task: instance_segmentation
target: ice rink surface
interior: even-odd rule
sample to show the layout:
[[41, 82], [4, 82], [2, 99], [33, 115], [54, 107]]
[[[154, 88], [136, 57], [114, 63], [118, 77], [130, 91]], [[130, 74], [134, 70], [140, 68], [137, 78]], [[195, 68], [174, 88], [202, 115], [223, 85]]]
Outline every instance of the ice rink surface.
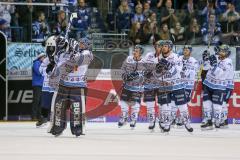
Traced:
[[131, 130], [128, 125], [122, 128], [118, 128], [116, 123], [87, 123], [87, 135], [76, 138], [72, 135], [68, 126], [64, 133], [59, 137], [55, 137], [47, 133], [47, 126], [40, 128], [36, 128], [34, 122], [0, 122], [0, 160], [70, 160], [74, 159], [79, 160], [240, 160], [240, 125], [230, 125], [228, 129], [224, 129], [207, 131], [201, 131], [198, 124], [193, 124], [194, 130], [193, 134], [189, 134], [185, 129], [172, 128], [170, 134], [168, 135], [161, 133], [158, 126], [153, 133], [147, 130], [148, 123], [138, 123], [135, 130]]

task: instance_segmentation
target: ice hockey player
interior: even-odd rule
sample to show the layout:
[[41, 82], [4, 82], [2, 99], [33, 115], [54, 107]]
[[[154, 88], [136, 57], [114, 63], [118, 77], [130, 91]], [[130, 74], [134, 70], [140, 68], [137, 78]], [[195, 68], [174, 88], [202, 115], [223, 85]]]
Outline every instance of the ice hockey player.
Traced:
[[218, 59], [221, 60], [227, 59], [225, 60], [228, 62], [229, 68], [229, 72], [227, 72], [226, 78], [227, 88], [226, 86], [226, 91], [223, 103], [222, 113], [221, 118], [221, 125], [220, 123], [221, 128], [227, 128], [228, 126], [228, 102], [232, 94], [234, 87], [234, 68], [232, 62], [232, 61], [229, 57], [231, 53], [230, 49], [228, 45], [220, 45], [216, 53], [218, 55]]
[[143, 90], [143, 68], [144, 70], [142, 55], [144, 51], [143, 47], [140, 45], [135, 45], [133, 49], [133, 55], [127, 57], [125, 61], [123, 62], [122, 67], [122, 71], [123, 87], [120, 99], [121, 115], [118, 124], [119, 127], [121, 127], [127, 123], [128, 119], [129, 106], [131, 106], [130, 121], [130, 127], [133, 129], [136, 125], [137, 120], [140, 108], [141, 99]]
[[144, 67], [145, 65], [144, 74], [144, 86], [143, 101], [145, 102], [147, 109], [147, 118], [149, 122], [149, 129], [152, 130], [155, 128], [156, 116], [155, 109], [155, 105], [156, 101], [155, 98], [157, 95], [159, 86], [158, 79], [158, 78], [153, 75], [153, 70], [155, 70], [155, 67], [159, 60], [161, 55], [162, 44], [162, 41], [157, 41], [154, 46], [155, 50], [155, 52], [148, 52], [144, 58]]
[[50, 132], [51, 133], [56, 136], [60, 135], [66, 127], [66, 111], [70, 106], [70, 123], [71, 131], [73, 135], [78, 136], [85, 134], [85, 111], [87, 79], [86, 74], [89, 65], [93, 58], [92, 52], [90, 50], [91, 43], [87, 38], [83, 38], [79, 40], [79, 42], [73, 39], [68, 40], [63, 37], [58, 37], [56, 40], [56, 53], [54, 59], [54, 61], [50, 61], [50, 63], [47, 67], [46, 71], [49, 73], [54, 72], [51, 74], [59, 75], [59, 85], [53, 108], [52, 117], [52, 124]]
[[227, 77], [229, 72], [232, 72], [232, 64], [229, 58], [226, 58], [230, 55], [229, 47], [224, 46], [226, 47], [222, 47], [218, 53], [219, 54], [218, 59], [216, 55], [212, 55], [208, 58], [211, 66], [207, 73], [206, 77], [203, 83], [204, 87], [203, 86], [204, 91], [203, 96], [203, 102], [204, 120], [202, 123], [201, 127], [203, 130], [208, 129], [212, 129], [213, 127], [213, 121], [215, 125], [215, 128], [220, 128], [221, 119], [222, 107], [224, 99], [224, 97], [226, 93], [227, 84], [226, 82], [228, 78]]
[[155, 73], [158, 78], [160, 83], [158, 95], [158, 101], [160, 108], [161, 114], [160, 125], [161, 129], [165, 132], [169, 132], [172, 119], [171, 115], [171, 111], [172, 105], [176, 105], [177, 107], [180, 111], [180, 116], [182, 117], [185, 127], [189, 132], [193, 132], [193, 128], [190, 126], [190, 122], [188, 109], [187, 104], [185, 93], [185, 85], [181, 78], [180, 74], [182, 70], [183, 65], [178, 56], [178, 55], [172, 52], [173, 43], [169, 40], [165, 40], [162, 44], [162, 57], [160, 58], [158, 64], [157, 62]]
[[55, 85], [51, 84], [50, 86], [49, 81], [49, 76], [46, 72], [47, 65], [50, 63], [49, 58], [49, 49], [51, 48], [53, 40], [54, 41], [56, 37], [57, 36], [52, 36], [48, 38], [45, 43], [46, 47], [46, 52], [48, 52], [48, 53], [47, 57], [43, 60], [39, 69], [39, 71], [43, 76], [44, 77], [42, 89], [41, 104], [42, 112], [42, 116], [40, 120], [36, 123], [36, 126], [39, 127], [47, 123], [51, 107], [52, 98], [54, 93], [54, 91], [56, 87], [52, 87]]
[[[182, 60], [183, 66], [182, 71], [179, 73], [181, 73], [181, 77], [182, 79], [185, 83], [185, 89], [186, 101], [188, 104], [191, 100], [192, 92], [194, 88], [195, 77], [198, 70], [198, 61], [193, 57], [191, 55], [193, 48], [192, 50], [192, 46], [188, 45], [185, 45], [183, 48], [183, 56], [182, 54], [179, 58], [181, 62]], [[180, 117], [175, 118], [176, 116], [177, 108], [175, 105], [172, 109], [173, 122], [175, 119], [176, 124], [179, 126], [183, 125], [182, 124], [182, 120], [180, 118]]]

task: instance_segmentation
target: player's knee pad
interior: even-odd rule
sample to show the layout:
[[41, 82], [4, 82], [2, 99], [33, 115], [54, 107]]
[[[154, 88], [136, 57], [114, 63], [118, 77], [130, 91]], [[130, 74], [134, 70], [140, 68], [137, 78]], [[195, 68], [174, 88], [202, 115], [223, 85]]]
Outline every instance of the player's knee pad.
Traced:
[[214, 115], [215, 120], [219, 122], [221, 120], [222, 106], [218, 104], [213, 104], [213, 109], [214, 113], [213, 111]]
[[170, 103], [171, 107], [171, 115], [173, 119], [176, 119], [177, 115], [178, 108], [177, 104], [176, 106], [174, 101], [171, 101], [171, 105]]
[[140, 103], [136, 102], [131, 106], [131, 120], [137, 120], [140, 108]]
[[212, 102], [209, 100], [205, 101], [203, 101], [203, 112], [204, 118], [209, 119], [213, 118], [212, 117]]
[[161, 117], [160, 117], [162, 122], [165, 123], [170, 123], [171, 119], [171, 105], [165, 104], [164, 104], [160, 106], [161, 113]]
[[179, 105], [178, 107], [180, 112], [180, 116], [184, 123], [188, 123], [190, 119], [189, 113], [188, 110], [187, 104], [182, 104], [184, 105]]
[[128, 112], [129, 105], [126, 101], [122, 100], [120, 102], [121, 111], [124, 112]]

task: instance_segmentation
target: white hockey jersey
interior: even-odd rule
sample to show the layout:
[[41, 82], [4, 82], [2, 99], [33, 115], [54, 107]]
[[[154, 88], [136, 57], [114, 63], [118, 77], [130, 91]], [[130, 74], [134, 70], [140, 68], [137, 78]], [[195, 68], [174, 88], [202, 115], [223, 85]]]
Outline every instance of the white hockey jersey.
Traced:
[[46, 72], [47, 65], [51, 62], [49, 62], [49, 58], [47, 58], [49, 57], [45, 58], [41, 64], [41, 65], [39, 69], [39, 71], [44, 77], [42, 89], [42, 91], [49, 92], [54, 92], [56, 90], [58, 83], [55, 81], [51, 81], [49, 80], [50, 76], [50, 74], [49, 76]]
[[189, 59], [184, 59], [184, 56], [183, 55], [179, 57], [180, 61], [182, 61], [183, 65], [183, 70], [181, 76], [182, 76], [182, 80], [185, 82], [185, 87], [186, 89], [190, 89], [192, 90], [194, 86], [195, 78], [197, 72], [199, 67], [198, 61], [195, 58], [191, 57], [187, 58]]
[[124, 85], [123, 87], [128, 90], [138, 92], [142, 92], [144, 88], [143, 87], [143, 83], [144, 79], [143, 75], [144, 67], [144, 63], [143, 59], [142, 59], [138, 61], [134, 60], [133, 56], [128, 56], [124, 62], [123, 63], [121, 68], [122, 72], [122, 77], [131, 73], [137, 72], [139, 74], [138, 78], [135, 79], [131, 81], [124, 81], [123, 85]]
[[91, 51], [87, 50], [83, 50], [83, 51], [77, 53], [73, 55], [74, 54], [70, 54], [66, 53], [61, 55], [57, 66], [58, 69], [57, 69], [60, 73], [60, 75], [59, 84], [69, 87], [87, 87], [87, 70], [90, 63], [93, 59], [93, 55]]
[[[144, 63], [145, 71], [153, 72], [155, 70], [156, 66], [156, 65], [159, 61], [159, 56], [155, 56], [157, 55], [153, 52], [150, 52], [146, 54], [143, 60], [144, 60]], [[153, 75], [149, 78], [144, 78], [144, 89], [147, 90], [153, 90], [159, 88], [159, 85], [158, 78]]]
[[218, 61], [217, 65], [215, 66], [211, 66], [211, 67], [208, 71], [206, 78], [203, 83], [204, 84], [213, 89], [225, 90], [227, 87], [227, 81], [229, 74], [228, 76], [228, 72], [232, 72], [232, 63], [230, 63], [229, 59], [226, 58], [226, 59]]
[[164, 74], [160, 74], [156, 73], [156, 70], [154, 73], [155, 76], [158, 77], [159, 83], [159, 89], [165, 91], [170, 91], [177, 90], [185, 88], [185, 83], [182, 81], [180, 72], [182, 71], [183, 64], [181, 60], [179, 59], [178, 55], [172, 52], [171, 52], [169, 56], [166, 58], [165, 59], [171, 63], [171, 68]]

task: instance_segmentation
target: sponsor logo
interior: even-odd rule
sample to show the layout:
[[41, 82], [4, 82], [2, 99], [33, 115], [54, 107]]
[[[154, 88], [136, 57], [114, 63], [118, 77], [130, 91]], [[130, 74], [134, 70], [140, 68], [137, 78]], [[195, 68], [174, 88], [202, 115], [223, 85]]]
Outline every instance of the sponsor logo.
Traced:
[[233, 118], [233, 124], [240, 124], [240, 119], [237, 119]]
[[11, 90], [9, 92], [8, 99], [8, 103], [32, 103], [33, 99], [32, 101], [33, 97], [33, 91], [31, 90], [21, 90], [17, 91]]

